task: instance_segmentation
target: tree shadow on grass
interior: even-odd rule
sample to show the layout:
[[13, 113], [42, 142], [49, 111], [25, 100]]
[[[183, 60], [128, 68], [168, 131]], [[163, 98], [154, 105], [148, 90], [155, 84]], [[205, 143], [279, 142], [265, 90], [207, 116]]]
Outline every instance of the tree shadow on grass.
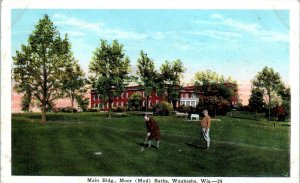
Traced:
[[256, 117], [241, 117], [237, 116], [233, 116], [230, 118], [243, 119], [244, 119], [256, 121], [260, 119], [259, 117], [255, 118]]
[[205, 147], [196, 145], [197, 144], [189, 143], [184, 143], [185, 145], [198, 149], [207, 149]]
[[[144, 143], [135, 143], [142, 148], [143, 147], [145, 147], [146, 150], [148, 148], [148, 144], [145, 145]], [[151, 144], [151, 148], [159, 149], [156, 147], [156, 146]]]
[[260, 123], [253, 123], [253, 124], [262, 126], [266, 126], [266, 124]]
[[[46, 117], [47, 121], [67, 121], [65, 117], [66, 116], [60, 115], [55, 115], [47, 114]], [[31, 115], [27, 118], [32, 119], [41, 119], [41, 115], [37, 114], [33, 115]]]

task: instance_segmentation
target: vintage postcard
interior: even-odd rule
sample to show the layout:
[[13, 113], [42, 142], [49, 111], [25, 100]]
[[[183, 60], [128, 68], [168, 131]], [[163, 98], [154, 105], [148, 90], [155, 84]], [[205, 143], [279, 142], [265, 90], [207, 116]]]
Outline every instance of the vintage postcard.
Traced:
[[245, 182], [299, 182], [299, 2], [295, 0], [281, 1], [170, 1], [139, 1], [131, 0], [95, 1], [3, 0], [1, 4], [1, 182], [60, 182], [147, 183], [222, 183]]

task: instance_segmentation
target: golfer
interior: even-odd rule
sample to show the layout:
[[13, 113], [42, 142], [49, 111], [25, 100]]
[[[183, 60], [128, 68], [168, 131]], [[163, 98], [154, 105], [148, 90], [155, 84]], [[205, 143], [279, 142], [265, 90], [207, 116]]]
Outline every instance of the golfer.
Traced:
[[209, 115], [208, 116], [208, 112], [207, 110], [203, 110], [204, 117], [200, 122], [201, 129], [202, 131], [202, 135], [206, 142], [206, 150], [208, 150], [210, 145], [210, 139], [209, 134], [211, 123], [211, 119]]
[[145, 142], [146, 145], [146, 141], [148, 140], [148, 148], [150, 148], [151, 147], [152, 139], [155, 139], [157, 142], [157, 146], [155, 147], [159, 148], [160, 132], [159, 126], [158, 125], [153, 118], [154, 117], [149, 117], [147, 114], [145, 117], [147, 132], [147, 139]]

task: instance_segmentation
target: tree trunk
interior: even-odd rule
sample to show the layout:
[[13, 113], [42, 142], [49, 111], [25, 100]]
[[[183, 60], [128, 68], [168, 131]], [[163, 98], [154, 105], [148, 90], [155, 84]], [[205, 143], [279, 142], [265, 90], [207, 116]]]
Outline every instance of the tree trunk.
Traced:
[[149, 97], [150, 96], [146, 96], [146, 113], [148, 109]]
[[46, 123], [46, 104], [47, 104], [46, 100], [48, 87], [47, 86], [47, 79], [46, 62], [46, 55], [45, 46], [43, 45], [44, 52], [43, 57], [43, 80], [44, 78], [43, 83], [43, 91], [42, 108], [42, 125], [45, 125]]
[[111, 104], [112, 102], [109, 98], [109, 105], [108, 114], [108, 118], [111, 118]]
[[270, 111], [271, 107], [271, 93], [268, 89], [267, 93], [269, 98], [268, 111], [268, 121], [270, 121], [270, 117], [271, 113]]
[[72, 95], [71, 96], [71, 110], [73, 114], [74, 112], [73, 108], [74, 104], [74, 99]]
[[42, 115], [41, 124], [44, 125], [46, 124], [46, 105], [44, 102], [42, 105]]

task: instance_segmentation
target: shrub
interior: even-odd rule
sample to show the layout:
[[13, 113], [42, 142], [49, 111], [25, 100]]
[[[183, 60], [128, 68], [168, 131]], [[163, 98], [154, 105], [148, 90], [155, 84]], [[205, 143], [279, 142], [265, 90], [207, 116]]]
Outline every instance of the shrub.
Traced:
[[[60, 111], [63, 112], [71, 113], [72, 111], [72, 107], [67, 106], [67, 107], [60, 108]], [[76, 108], [73, 108], [73, 111], [74, 113], [78, 111], [77, 110]]]
[[199, 98], [199, 103], [198, 103], [196, 108], [197, 112], [201, 114], [204, 109], [208, 110], [211, 115], [217, 114], [220, 115], [226, 115], [226, 113], [230, 111], [231, 107], [229, 102], [221, 97], [211, 96], [203, 96]]
[[[147, 111], [153, 111], [153, 106], [151, 104], [151, 106], [147, 108]], [[146, 111], [146, 106], [144, 106], [139, 110], [143, 111]]]
[[114, 112], [125, 112], [127, 110], [126, 107], [123, 107], [119, 106], [117, 107], [113, 107], [112, 110]]
[[[288, 112], [286, 111], [285, 107], [281, 105], [282, 106], [277, 106], [273, 108], [272, 108], [270, 112], [271, 112], [271, 117], [277, 117], [277, 120], [280, 121], [285, 121], [288, 116]], [[266, 116], [268, 119], [268, 112], [266, 112]]]
[[90, 108], [85, 111], [87, 112], [98, 112], [100, 110], [97, 108]]
[[56, 107], [53, 107], [52, 110], [52, 112], [56, 113], [61, 111], [60, 110], [60, 109]]
[[161, 103], [157, 104], [153, 107], [154, 115], [158, 115], [163, 116], [169, 115], [173, 109], [173, 106], [167, 102], [163, 101]]
[[190, 107], [188, 106], [182, 105], [178, 107], [177, 111], [184, 113], [189, 113], [190, 111]]

